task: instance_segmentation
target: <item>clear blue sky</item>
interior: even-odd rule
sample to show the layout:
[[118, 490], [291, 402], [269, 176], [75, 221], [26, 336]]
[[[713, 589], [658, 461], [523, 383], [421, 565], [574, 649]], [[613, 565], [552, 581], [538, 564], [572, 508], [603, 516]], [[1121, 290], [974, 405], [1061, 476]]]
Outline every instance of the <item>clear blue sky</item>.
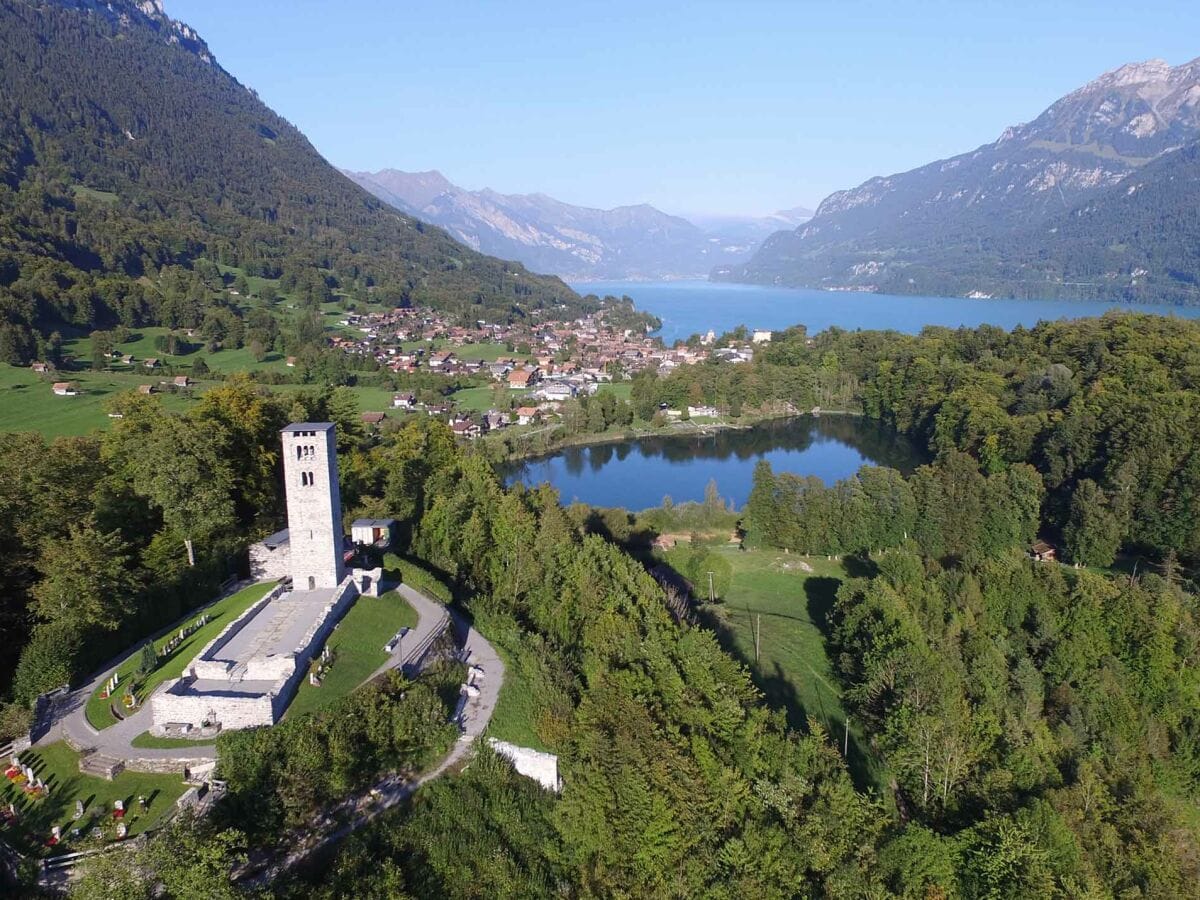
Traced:
[[1006, 125], [1031, 119], [1054, 99], [1123, 62], [1161, 57], [1176, 65], [1200, 55], [1200, 9], [1195, 0], [1091, 3], [1019, 0], [939, 2], [655, 2], [651, 0], [512, 2], [357, 0], [166, 0], [167, 13], [198, 28], [223, 66], [303, 131], [333, 164], [351, 169], [438, 169], [462, 187], [548, 194], [569, 202], [604, 207], [645, 201], [674, 213], [762, 213], [799, 204], [813, 206], [829, 192], [994, 141]]

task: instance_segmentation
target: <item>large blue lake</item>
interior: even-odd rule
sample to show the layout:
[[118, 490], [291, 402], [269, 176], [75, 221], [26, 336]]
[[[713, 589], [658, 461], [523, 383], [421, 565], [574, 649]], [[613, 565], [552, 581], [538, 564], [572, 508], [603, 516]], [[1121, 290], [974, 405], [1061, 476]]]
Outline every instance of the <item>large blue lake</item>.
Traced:
[[741, 509], [750, 494], [753, 469], [759, 459], [768, 459], [776, 471], [818, 476], [828, 484], [851, 475], [865, 464], [886, 465], [907, 472], [925, 460], [907, 439], [876, 423], [854, 416], [826, 415], [768, 422], [750, 429], [719, 431], [704, 435], [656, 437], [571, 448], [501, 468], [507, 485], [519, 480], [531, 486], [547, 482], [559, 490], [563, 503], [579, 501], [596, 506], [621, 506], [635, 511], [659, 505], [667, 495], [675, 502], [702, 500], [708, 480], [715, 480], [721, 496]]
[[1133, 306], [1097, 301], [975, 300], [959, 298], [901, 296], [853, 292], [837, 292], [701, 282], [589, 282], [570, 285], [579, 293], [630, 295], [638, 308], [655, 314], [664, 322], [660, 334], [667, 343], [713, 329], [718, 335], [739, 326], [776, 330], [803, 323], [811, 334], [835, 325], [844, 329], [890, 329], [914, 334], [927, 324], [955, 327], [991, 324], [1009, 329], [1017, 325], [1033, 326], [1037, 321], [1098, 315], [1109, 309], [1120, 308], [1193, 318], [1200, 317], [1200, 307], [1138, 305]]

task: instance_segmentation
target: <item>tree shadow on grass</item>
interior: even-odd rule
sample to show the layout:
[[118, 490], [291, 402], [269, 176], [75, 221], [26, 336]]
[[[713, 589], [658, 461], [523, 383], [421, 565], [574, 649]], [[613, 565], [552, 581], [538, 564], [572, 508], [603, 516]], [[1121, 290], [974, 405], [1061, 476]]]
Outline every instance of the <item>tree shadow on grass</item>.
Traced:
[[[752, 653], [747, 653], [736, 639], [736, 630], [733, 622], [717, 613], [712, 607], [701, 607], [699, 617], [702, 624], [713, 632], [723, 650], [744, 664], [749, 671], [753, 682], [764, 695], [771, 708], [783, 711], [791, 728], [807, 733], [809, 714], [794, 685], [787, 677], [778, 662], [774, 663], [770, 671], [766, 671], [754, 662]], [[775, 618], [796, 618], [792, 617], [771, 616]], [[814, 711], [820, 719], [819, 711]]]
[[[807, 610], [810, 619], [821, 633], [826, 656], [831, 662], [835, 661], [835, 648], [832, 641], [833, 622], [832, 615], [838, 591], [842, 583], [839, 579], [830, 577], [810, 577], [805, 582], [804, 588], [807, 599]], [[847, 744], [845, 732], [845, 720], [830, 727], [831, 737], [838, 746], [846, 751], [846, 763], [856, 788], [863, 792], [873, 787], [882, 791], [883, 787], [879, 782], [878, 763], [857, 736], [851, 733]], [[846, 570], [853, 575], [856, 569], [862, 570], [864, 561], [857, 556], [846, 559]], [[869, 560], [864, 560], [866, 564], [875, 567]], [[857, 566], [851, 564], [851, 560], [856, 560]]]
[[831, 613], [836, 600], [837, 592], [842, 583], [839, 579], [831, 577], [810, 577], [804, 581], [804, 589], [806, 597], [808, 617], [821, 633], [825, 641], [827, 651], [831, 633]]

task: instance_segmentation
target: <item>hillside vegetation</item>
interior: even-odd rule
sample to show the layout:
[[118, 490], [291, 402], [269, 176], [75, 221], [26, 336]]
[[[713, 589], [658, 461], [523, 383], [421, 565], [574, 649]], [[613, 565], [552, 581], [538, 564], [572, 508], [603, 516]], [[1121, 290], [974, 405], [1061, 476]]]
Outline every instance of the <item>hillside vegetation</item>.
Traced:
[[456, 243], [443, 231], [410, 218], [362, 191], [327, 163], [300, 133], [216, 64], [195, 34], [148, 6], [125, 2], [100, 5], [2, 0], [0, 10], [0, 261], [0, 361], [23, 362], [42, 353], [38, 337], [123, 324], [198, 327], [214, 300], [207, 291], [160, 285], [163, 267], [191, 268], [201, 259], [299, 285], [304, 294], [336, 291], [395, 304], [422, 303], [461, 312], [471, 320], [519, 315], [579, 299], [559, 280], [530, 274], [522, 265], [489, 258]]

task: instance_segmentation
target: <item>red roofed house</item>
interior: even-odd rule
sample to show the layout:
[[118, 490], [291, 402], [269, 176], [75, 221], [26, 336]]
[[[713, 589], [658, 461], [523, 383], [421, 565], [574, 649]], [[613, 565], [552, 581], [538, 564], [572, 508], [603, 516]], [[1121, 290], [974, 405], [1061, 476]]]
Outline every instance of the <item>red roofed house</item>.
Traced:
[[519, 389], [524, 389], [529, 387], [535, 380], [536, 370], [521, 369], [515, 369], [508, 373], [507, 379], [510, 388]]

